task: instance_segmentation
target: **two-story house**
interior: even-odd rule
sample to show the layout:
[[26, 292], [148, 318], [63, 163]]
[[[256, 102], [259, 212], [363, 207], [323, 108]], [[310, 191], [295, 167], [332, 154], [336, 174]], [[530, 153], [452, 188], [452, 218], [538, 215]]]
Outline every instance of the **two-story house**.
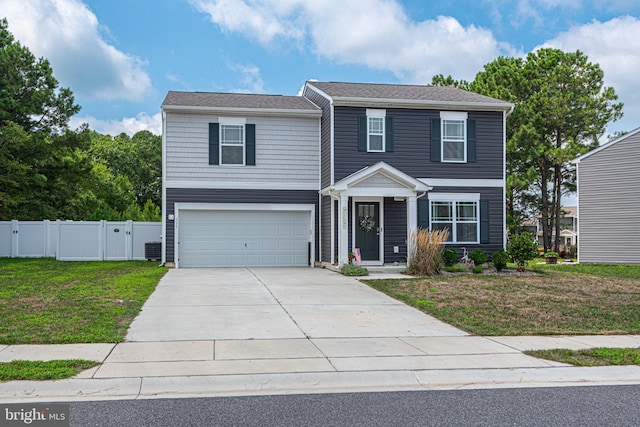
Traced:
[[505, 123], [512, 104], [450, 87], [319, 82], [309, 81], [299, 97], [227, 94], [170, 92], [163, 104], [164, 260], [182, 266], [299, 266], [317, 261], [338, 264], [348, 263], [348, 254], [358, 247], [364, 264], [376, 265], [405, 260], [410, 253], [410, 235], [415, 228], [450, 229], [449, 245], [457, 249], [481, 247], [490, 253], [505, 245]]

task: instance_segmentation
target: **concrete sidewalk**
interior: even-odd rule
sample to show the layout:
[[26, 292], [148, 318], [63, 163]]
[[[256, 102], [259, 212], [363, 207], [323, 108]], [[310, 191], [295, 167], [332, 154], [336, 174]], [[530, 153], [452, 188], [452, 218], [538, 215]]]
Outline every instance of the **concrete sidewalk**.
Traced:
[[68, 380], [36, 382], [18, 381], [0, 384], [0, 402], [28, 401], [64, 401], [80, 399], [121, 399], [187, 396], [216, 396], [266, 394], [409, 390], [463, 388], [513, 387], [609, 384], [640, 384], [640, 366], [577, 368], [524, 355], [521, 351], [529, 349], [611, 347], [640, 347], [640, 336], [510, 337], [483, 337], [471, 336], [384, 295], [353, 279], [318, 269], [228, 269], [224, 270], [170, 270], [130, 327], [126, 342], [117, 344], [21, 345], [0, 346], [0, 361], [70, 359], [78, 358], [100, 361], [101, 365]]

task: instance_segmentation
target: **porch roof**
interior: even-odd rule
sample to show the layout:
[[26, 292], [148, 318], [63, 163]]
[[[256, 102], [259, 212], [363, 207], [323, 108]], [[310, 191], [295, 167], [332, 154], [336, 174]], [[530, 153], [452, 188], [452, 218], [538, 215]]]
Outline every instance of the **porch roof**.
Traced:
[[339, 194], [347, 195], [376, 196], [386, 197], [415, 195], [418, 193], [423, 193], [433, 189], [430, 186], [386, 163], [381, 161], [370, 166], [364, 168], [321, 190], [321, 195], [332, 195], [336, 196]]

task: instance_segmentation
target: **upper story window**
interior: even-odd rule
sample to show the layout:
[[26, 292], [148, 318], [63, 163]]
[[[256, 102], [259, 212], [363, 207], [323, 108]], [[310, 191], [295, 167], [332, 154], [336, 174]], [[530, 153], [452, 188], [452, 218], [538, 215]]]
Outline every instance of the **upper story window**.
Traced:
[[245, 118], [231, 117], [219, 117], [217, 122], [209, 123], [209, 157], [208, 161], [210, 165], [252, 166], [256, 166], [256, 124], [246, 123]]
[[366, 109], [366, 114], [358, 117], [358, 141], [357, 149], [361, 152], [370, 152], [375, 153], [390, 152], [394, 152], [393, 123], [393, 117], [386, 114], [386, 110], [382, 109]]
[[367, 109], [367, 151], [372, 152], [381, 152], [385, 151], [385, 124], [386, 110], [381, 110]]
[[230, 118], [220, 118], [220, 165], [245, 165], [245, 123], [244, 119]]
[[443, 162], [467, 162], [467, 129], [466, 125], [467, 121], [467, 113], [455, 112], [440, 112], [441, 124], [441, 150]]
[[468, 118], [468, 114], [464, 112], [440, 111], [440, 118], [433, 118], [431, 121], [431, 140], [430, 142], [431, 160], [433, 162], [464, 163], [477, 161], [476, 145], [476, 119]]

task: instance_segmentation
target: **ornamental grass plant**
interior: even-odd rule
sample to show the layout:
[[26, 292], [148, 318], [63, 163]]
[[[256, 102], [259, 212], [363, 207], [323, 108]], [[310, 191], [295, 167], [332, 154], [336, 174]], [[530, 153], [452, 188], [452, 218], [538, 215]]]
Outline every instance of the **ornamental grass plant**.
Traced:
[[409, 274], [424, 276], [430, 276], [439, 273], [443, 266], [442, 251], [442, 247], [447, 240], [449, 235], [448, 229], [431, 231], [424, 229], [417, 229], [411, 235], [411, 254], [408, 269]]

